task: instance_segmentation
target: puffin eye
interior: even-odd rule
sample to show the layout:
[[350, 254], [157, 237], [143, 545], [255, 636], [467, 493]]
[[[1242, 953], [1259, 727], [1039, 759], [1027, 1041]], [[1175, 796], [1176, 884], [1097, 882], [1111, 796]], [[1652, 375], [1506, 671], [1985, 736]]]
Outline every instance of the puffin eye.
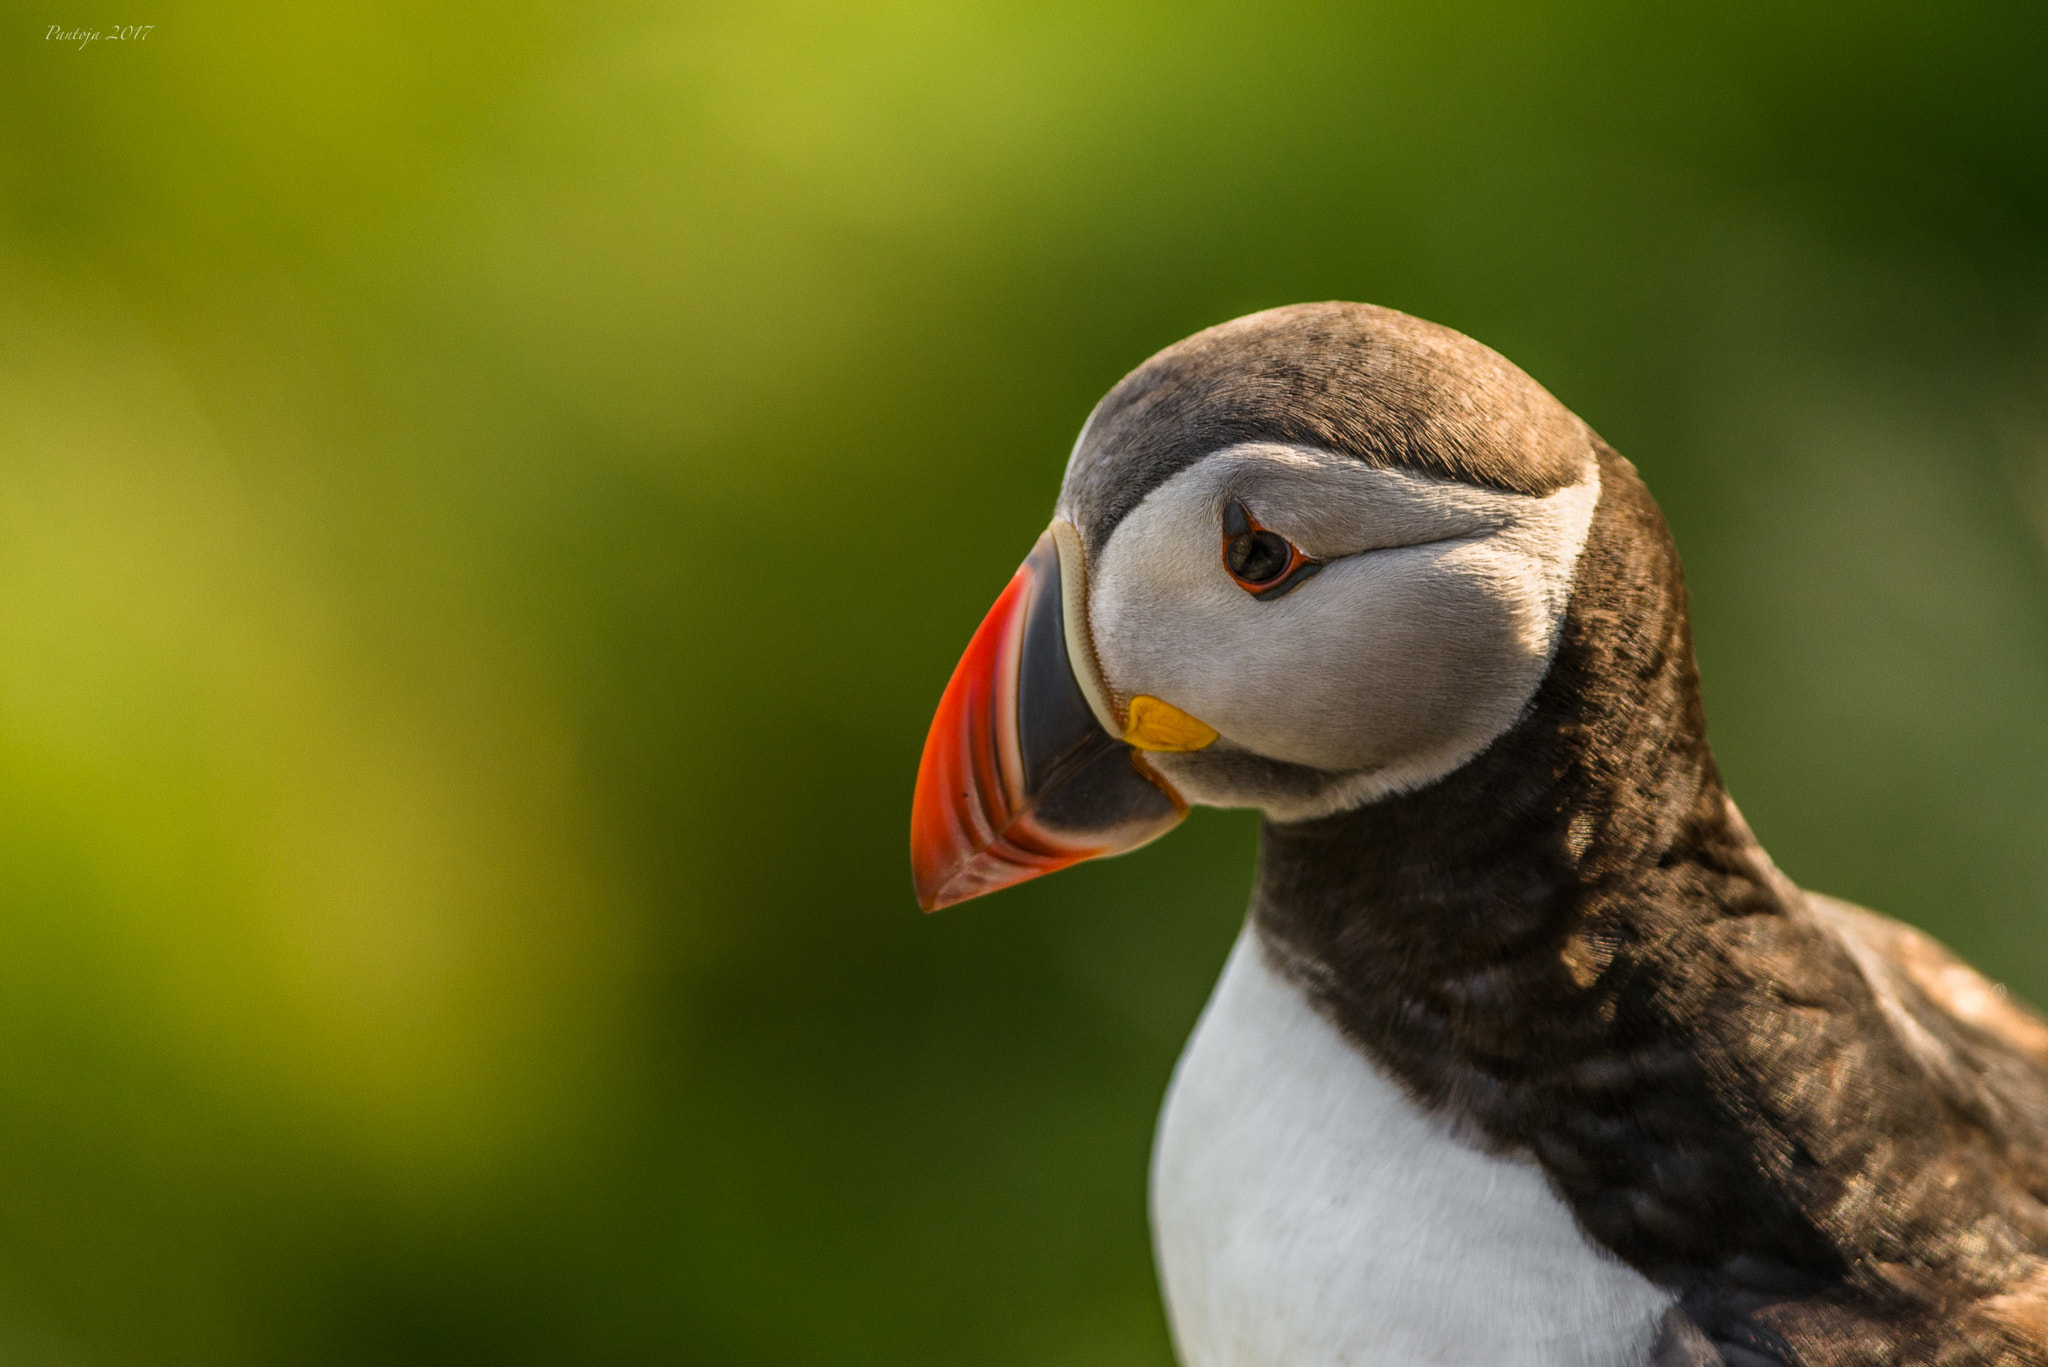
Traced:
[[1321, 569], [1321, 562], [1308, 557], [1284, 537], [1259, 525], [1242, 502], [1234, 499], [1224, 509], [1222, 558], [1226, 569], [1241, 588], [1261, 599], [1281, 596]]
[[1225, 552], [1225, 560], [1233, 576], [1247, 584], [1264, 586], [1279, 578], [1289, 566], [1293, 557], [1292, 548], [1285, 539], [1270, 531], [1260, 530], [1246, 533], [1230, 539]]

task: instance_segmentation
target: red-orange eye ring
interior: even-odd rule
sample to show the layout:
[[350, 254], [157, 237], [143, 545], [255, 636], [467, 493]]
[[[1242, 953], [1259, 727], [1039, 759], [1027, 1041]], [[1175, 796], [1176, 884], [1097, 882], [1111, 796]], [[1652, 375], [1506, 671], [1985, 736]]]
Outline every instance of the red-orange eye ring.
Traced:
[[1222, 550], [1223, 566], [1240, 588], [1262, 600], [1282, 596], [1316, 573], [1324, 563], [1306, 555], [1288, 539], [1260, 524], [1239, 499], [1229, 501], [1223, 513]]

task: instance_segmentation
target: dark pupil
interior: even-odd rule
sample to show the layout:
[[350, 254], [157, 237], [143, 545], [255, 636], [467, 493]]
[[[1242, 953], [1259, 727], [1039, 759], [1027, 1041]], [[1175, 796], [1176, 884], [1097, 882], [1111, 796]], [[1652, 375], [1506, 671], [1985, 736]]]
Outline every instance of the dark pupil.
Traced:
[[1260, 530], [1244, 533], [1231, 539], [1226, 550], [1226, 561], [1233, 574], [1248, 583], [1261, 584], [1277, 578], [1284, 572], [1292, 558], [1290, 546], [1284, 538], [1270, 531]]

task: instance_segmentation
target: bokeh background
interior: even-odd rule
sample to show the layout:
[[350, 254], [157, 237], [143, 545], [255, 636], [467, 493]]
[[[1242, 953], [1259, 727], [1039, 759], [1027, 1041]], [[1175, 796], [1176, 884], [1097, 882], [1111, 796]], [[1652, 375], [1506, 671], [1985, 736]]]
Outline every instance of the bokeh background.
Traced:
[[[1160, 345], [1234, 314], [1301, 299], [1364, 298], [1452, 324], [1513, 357], [1639, 463], [1687, 554], [1714, 735], [1737, 799], [1793, 876], [1924, 924], [2040, 1002], [2048, 995], [2048, 18], [2038, 0], [1261, 4], [669, 2], [21, 7], [0, 28], [0, 1359], [19, 1364], [629, 1364], [1166, 1367], [1143, 1215], [1148, 1132], [1173, 1060], [1243, 912], [1256, 827], [1244, 814], [1203, 814], [1153, 848], [926, 919], [909, 894], [906, 805], [925, 723], [958, 650], [1048, 516], [1068, 445], [1099, 393]], [[46, 32], [153, 23], [146, 41], [63, 43]]]

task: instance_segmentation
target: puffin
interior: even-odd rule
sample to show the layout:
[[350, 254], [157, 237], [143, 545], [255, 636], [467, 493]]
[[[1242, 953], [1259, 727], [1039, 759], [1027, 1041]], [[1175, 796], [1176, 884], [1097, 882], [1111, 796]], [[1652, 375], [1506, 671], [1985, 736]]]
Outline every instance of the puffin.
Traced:
[[1156, 1134], [1149, 1182], [1153, 1241], [1172, 1337], [1184, 1367], [1841, 1367], [2048, 1364], [2048, 1025], [1926, 934], [1796, 885], [1775, 867], [1727, 794], [1708, 745], [1680, 563], [1663, 516], [1632, 465], [1522, 370], [1463, 334], [1380, 306], [1323, 302], [1264, 311], [1200, 332], [1151, 357], [1101, 399], [1073, 447], [1051, 523], [971, 639], [936, 708], [913, 793], [912, 864], [919, 901], [934, 910], [1158, 838], [1198, 803], [1263, 813], [1248, 917], [1174, 1072]]

